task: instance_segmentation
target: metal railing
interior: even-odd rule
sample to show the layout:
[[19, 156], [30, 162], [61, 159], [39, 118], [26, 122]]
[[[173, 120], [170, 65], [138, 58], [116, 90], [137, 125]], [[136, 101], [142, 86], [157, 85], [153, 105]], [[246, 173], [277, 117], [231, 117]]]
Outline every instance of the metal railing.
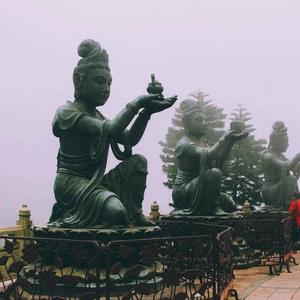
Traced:
[[[218, 222], [218, 224], [226, 225], [233, 228], [233, 243], [232, 247], [233, 251], [233, 256], [234, 268], [248, 268], [254, 266], [268, 266], [271, 274], [275, 273], [277, 276], [282, 270], [283, 265], [285, 265], [290, 273], [289, 262], [296, 263], [292, 255], [293, 242], [292, 241], [292, 219], [288, 217], [283, 219], [264, 219], [252, 218], [238, 220], [234, 220]], [[280, 267], [277, 270], [276, 267]]]
[[[0, 298], [8, 299], [12, 294], [15, 299], [22, 299], [26, 294], [27, 299], [99, 299], [205, 299], [224, 299], [232, 287], [233, 277], [233, 266], [231, 246], [231, 229], [223, 226], [196, 223], [192, 226], [184, 222], [158, 222], [162, 229], [159, 236], [145, 239], [117, 240], [104, 244], [99, 241], [68, 240], [45, 238], [36, 238], [0, 236], [4, 242], [5, 258], [0, 260], [0, 264], [11, 278], [7, 284], [1, 279], [3, 287]], [[21, 259], [15, 259], [13, 251], [19, 240], [25, 241]], [[188, 235], [177, 235], [177, 230], [190, 233]], [[209, 231], [211, 234], [202, 234]]]

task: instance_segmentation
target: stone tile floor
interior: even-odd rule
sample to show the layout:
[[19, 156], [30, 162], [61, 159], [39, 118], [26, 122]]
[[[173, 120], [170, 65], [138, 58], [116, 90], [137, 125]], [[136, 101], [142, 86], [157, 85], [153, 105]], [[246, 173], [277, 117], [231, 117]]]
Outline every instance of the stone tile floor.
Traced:
[[[269, 269], [267, 266], [259, 267], [255, 267], [248, 269], [234, 271], [235, 277], [233, 289], [237, 289], [239, 300], [264, 300], [268, 299], [279, 300], [300, 299], [300, 249], [298, 252], [293, 255], [299, 265], [290, 264], [290, 269], [293, 273], [288, 273], [285, 266], [279, 276], [275, 275], [269, 275]], [[229, 297], [229, 299], [235, 299], [230, 297]]]

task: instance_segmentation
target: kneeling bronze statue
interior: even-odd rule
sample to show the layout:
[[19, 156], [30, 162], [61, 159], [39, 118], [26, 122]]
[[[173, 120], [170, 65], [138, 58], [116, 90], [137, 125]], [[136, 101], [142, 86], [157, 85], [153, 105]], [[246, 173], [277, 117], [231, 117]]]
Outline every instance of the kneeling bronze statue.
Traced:
[[221, 187], [222, 173], [218, 167], [227, 159], [234, 143], [247, 137], [248, 133], [244, 131], [231, 130], [225, 133], [214, 146], [209, 147], [203, 139], [207, 129], [206, 117], [196, 101], [192, 100], [186, 100], [181, 103], [180, 107], [183, 112], [183, 124], [185, 131], [185, 135], [178, 142], [176, 146], [175, 153], [178, 164], [178, 168], [172, 194], [174, 209], [170, 215], [185, 216], [221, 216], [234, 211], [236, 207], [234, 201], [226, 194], [221, 192]]
[[[138, 226], [151, 226], [155, 224], [142, 214], [142, 204], [146, 185], [147, 167], [147, 159], [140, 155], [132, 155], [132, 147], [138, 143], [143, 135], [148, 122], [152, 114], [162, 111], [172, 106], [177, 99], [177, 96], [165, 99], [158, 94], [153, 94], [140, 96], [128, 103], [124, 109], [111, 121], [95, 108], [104, 105], [109, 97], [112, 80], [107, 53], [95, 40], [85, 40], [78, 46], [78, 54], [82, 57], [75, 68], [73, 74], [73, 79], [75, 90], [75, 100], [58, 108], [53, 121], [53, 134], [60, 139], [60, 147], [57, 158], [57, 173], [54, 184], [54, 190], [56, 201], [53, 208], [49, 226], [54, 226], [68, 228], [109, 228], [113, 226], [126, 226], [130, 224]], [[117, 167], [105, 174], [108, 153], [110, 144], [116, 157], [122, 161]], [[124, 145], [124, 152], [120, 151], [118, 144]], [[129, 129], [127, 125], [138, 115]]]
[[299, 191], [297, 181], [299, 177], [300, 165], [300, 153], [296, 154], [290, 161], [284, 155], [289, 145], [289, 142], [286, 125], [281, 121], [276, 121], [272, 127], [273, 131], [270, 135], [269, 147], [261, 154], [261, 159], [264, 175], [264, 183], [261, 189], [262, 196], [265, 204], [264, 211], [274, 211], [278, 210], [283, 211], [288, 211], [290, 205], [293, 199], [293, 194]]

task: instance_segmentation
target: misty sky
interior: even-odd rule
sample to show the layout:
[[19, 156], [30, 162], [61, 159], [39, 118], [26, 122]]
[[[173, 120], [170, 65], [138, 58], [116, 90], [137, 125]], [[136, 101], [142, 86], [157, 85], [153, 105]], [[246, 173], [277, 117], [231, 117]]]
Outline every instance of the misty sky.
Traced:
[[[300, 1], [284, 0], [231, 0], [101, 0], [97, 1], [63, 0], [26, 1], [2, 0], [0, 11], [1, 49], [1, 129], [1, 213], [0, 226], [16, 224], [17, 214], [23, 203], [28, 204], [35, 223], [47, 223], [54, 202], [53, 183], [55, 177], [58, 140], [52, 135], [51, 124], [56, 109], [68, 100], [73, 100], [72, 72], [78, 61], [77, 48], [81, 41], [88, 38], [96, 39], [108, 52], [113, 80], [111, 95], [106, 105], [99, 110], [111, 119], [130, 101], [139, 95], [144, 94], [152, 72], [163, 85], [165, 96], [179, 95], [177, 106], [190, 93], [199, 89], [209, 94], [211, 99], [229, 116], [240, 102], [252, 115], [252, 123], [257, 129], [255, 133], [257, 138], [268, 138], [273, 122], [280, 119], [287, 125], [290, 138], [290, 147], [285, 155], [290, 158], [300, 150], [298, 139], [299, 134], [298, 123], [300, 103], [299, 81], [300, 77]], [[161, 184], [166, 178], [161, 169], [162, 164], [160, 159], [161, 149], [157, 142], [164, 139], [174, 113], [174, 108], [153, 116], [143, 138], [134, 151], [148, 157], [149, 173], [143, 211], [148, 215], [151, 202], [155, 200], [160, 204], [162, 214], [170, 212], [171, 192]], [[116, 160], [110, 157], [108, 169], [116, 164]]]

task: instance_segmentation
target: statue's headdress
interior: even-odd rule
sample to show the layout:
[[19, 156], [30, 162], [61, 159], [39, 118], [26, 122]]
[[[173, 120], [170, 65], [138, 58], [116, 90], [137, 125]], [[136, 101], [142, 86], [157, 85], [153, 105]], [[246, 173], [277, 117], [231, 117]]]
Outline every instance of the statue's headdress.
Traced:
[[271, 148], [277, 140], [283, 137], [287, 137], [287, 128], [283, 122], [281, 121], [277, 121], [273, 123], [272, 127], [273, 131], [271, 133], [269, 137], [270, 138], [270, 142], [268, 148]]
[[110, 70], [108, 65], [109, 61], [108, 55], [105, 49], [102, 49], [99, 43], [91, 39], [87, 39], [87, 40], [82, 41], [79, 46], [77, 51], [78, 55], [82, 57], [79, 61], [77, 65], [77, 67], [78, 67], [91, 64], [95, 64], [99, 66], [100, 67]]
[[185, 127], [188, 123], [188, 121], [193, 114], [197, 112], [198, 113], [204, 113], [202, 105], [197, 101], [190, 99], [185, 99], [187, 100], [183, 100], [180, 104], [180, 109], [182, 110], [183, 116], [182, 121]]
[[[91, 39], [88, 39], [81, 42], [77, 50], [78, 55], [82, 57], [78, 62], [78, 63], [74, 70], [73, 75], [73, 79], [75, 86], [75, 98], [78, 98], [80, 95], [80, 90], [84, 79], [86, 74], [90, 69], [97, 68], [101, 68], [110, 71], [109, 64], [109, 58], [107, 53], [105, 49], [102, 49], [99, 43]], [[79, 76], [80, 79], [79, 82], [75, 81], [75, 76]]]

